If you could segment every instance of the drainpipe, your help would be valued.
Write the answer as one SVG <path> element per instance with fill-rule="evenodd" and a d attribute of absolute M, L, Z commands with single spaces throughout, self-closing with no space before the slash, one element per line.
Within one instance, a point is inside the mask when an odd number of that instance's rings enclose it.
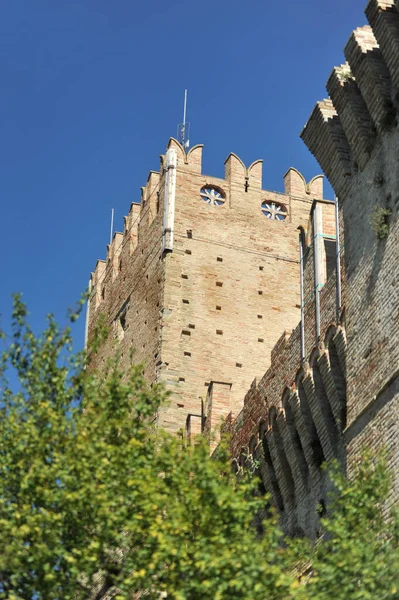
<path fill-rule="evenodd" d="M 164 205 L 163 226 L 162 251 L 173 251 L 174 233 L 175 200 L 176 190 L 176 177 L 177 157 L 177 153 L 175 149 L 171 148 L 166 152 L 166 171 L 165 182 Z"/>
<path fill-rule="evenodd" d="M 323 240 L 324 242 L 322 227 L 322 204 L 316 202 L 314 206 L 313 217 L 313 238 L 314 242 L 313 246 L 314 262 L 314 280 L 315 302 L 315 314 L 316 336 L 316 342 L 319 342 L 320 336 L 320 290 L 324 283 L 323 270 Z"/>
<path fill-rule="evenodd" d="M 92 287 L 91 279 L 89 280 L 88 289 L 88 295 L 86 307 L 85 329 L 84 342 L 84 347 L 85 351 L 87 349 L 88 335 L 89 320 L 90 314 L 90 298 Z"/>
<path fill-rule="evenodd" d="M 340 243 L 339 216 L 339 212 L 338 199 L 335 195 L 335 213 L 336 235 L 336 322 L 338 326 L 340 316 L 342 303 L 341 280 L 341 265 L 340 256 L 341 252 Z"/>
<path fill-rule="evenodd" d="M 303 363 L 305 359 L 305 339 L 304 316 L 304 277 L 303 254 L 303 247 L 304 239 L 303 232 L 300 228 L 299 239 L 299 244 L 300 266 L 300 312 L 301 316 L 300 325 L 300 332 L 301 354 L 301 362 Z"/>

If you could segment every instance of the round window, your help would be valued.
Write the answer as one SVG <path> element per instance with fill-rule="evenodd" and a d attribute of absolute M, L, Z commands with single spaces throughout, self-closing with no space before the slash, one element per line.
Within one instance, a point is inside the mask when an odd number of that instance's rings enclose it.
<path fill-rule="evenodd" d="M 210 205 L 217 206 L 224 204 L 225 200 L 223 195 L 221 191 L 214 187 L 210 186 L 204 186 L 200 192 L 201 197 L 203 201 Z"/>
<path fill-rule="evenodd" d="M 261 205 L 262 213 L 268 218 L 274 220 L 279 220 L 281 221 L 286 219 L 287 215 L 287 210 L 284 205 L 274 202 L 268 201 L 264 201 Z"/>

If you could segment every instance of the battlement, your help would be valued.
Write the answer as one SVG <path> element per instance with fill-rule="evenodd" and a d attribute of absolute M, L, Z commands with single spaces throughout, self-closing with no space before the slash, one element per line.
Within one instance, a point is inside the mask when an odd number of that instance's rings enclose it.
<path fill-rule="evenodd" d="M 302 132 L 301 137 L 321 165 L 339 196 L 344 196 L 348 193 L 350 184 L 348 180 L 359 171 L 363 171 L 373 153 L 380 135 L 395 126 L 398 103 L 399 77 L 399 13 L 394 0 L 370 0 L 365 11 L 370 25 L 356 29 L 350 37 L 345 49 L 346 63 L 334 68 L 327 82 L 328 99 L 318 102 Z"/>
<path fill-rule="evenodd" d="M 399 306 L 398 280 L 399 276 L 399 186 L 398 159 L 399 129 L 399 2 L 392 0 L 369 0 L 365 10 L 369 25 L 355 30 L 350 37 L 344 51 L 347 63 L 334 68 L 327 82 L 328 99 L 317 103 L 301 135 L 304 141 L 327 175 L 339 198 L 345 235 L 345 313 L 347 337 L 346 368 L 346 397 L 347 425 L 342 439 L 347 443 L 346 465 L 349 471 L 360 459 L 363 445 L 376 449 L 384 445 L 388 450 L 392 479 L 391 501 L 399 498 L 399 471 L 397 467 L 399 396 L 398 392 L 399 354 L 398 338 Z"/>
<path fill-rule="evenodd" d="M 308 183 L 298 170 L 291 167 L 284 176 L 284 192 L 275 192 L 262 190 L 262 160 L 256 160 L 248 168 L 236 154 L 231 153 L 225 161 L 225 179 L 202 175 L 202 157 L 203 145 L 199 144 L 186 151 L 176 139 L 170 138 L 167 147 L 167 151 L 171 149 L 176 152 L 177 162 L 176 169 L 183 174 L 203 176 L 198 181 L 198 188 L 215 185 L 219 188 L 224 196 L 222 210 L 233 209 L 252 213 L 256 210 L 258 218 L 262 220 L 260 194 L 266 196 L 272 202 L 281 202 L 291 218 L 291 213 L 295 210 L 295 206 L 287 206 L 287 198 L 302 198 L 309 200 L 323 197 L 323 175 L 317 175 Z M 141 187 L 140 202 L 131 204 L 129 212 L 123 219 L 124 224 L 123 233 L 115 232 L 111 244 L 107 246 L 107 251 L 104 269 L 103 261 L 98 261 L 91 279 L 92 297 L 96 299 L 92 308 L 98 309 L 109 285 L 117 278 L 124 260 L 133 254 L 141 243 L 146 246 L 148 242 L 149 229 L 157 216 L 159 224 L 164 208 L 164 200 L 166 165 L 166 155 L 160 155 L 160 171 L 150 171 L 145 186 Z M 299 209 L 303 216 L 301 226 L 306 229 L 309 207 L 299 205 Z M 245 203 L 234 202 L 231 197 L 238 193 L 246 193 Z"/>

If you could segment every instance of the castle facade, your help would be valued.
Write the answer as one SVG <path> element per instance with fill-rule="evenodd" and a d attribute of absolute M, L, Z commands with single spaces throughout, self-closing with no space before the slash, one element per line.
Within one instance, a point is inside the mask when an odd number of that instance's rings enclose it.
<path fill-rule="evenodd" d="M 202 145 L 187 151 L 172 138 L 157 172 L 150 173 L 139 204 L 132 204 L 121 233 L 115 233 L 105 261 L 98 261 L 92 277 L 88 314 L 88 340 L 102 313 L 112 332 L 94 360 L 100 370 L 108 358 L 118 352 L 121 367 L 126 370 L 132 361 L 141 363 L 149 383 L 162 382 L 170 392 L 170 403 L 159 413 L 159 424 L 173 432 L 181 431 L 188 439 L 206 430 L 216 445 L 220 427 L 229 432 L 236 471 L 255 456 L 262 480 L 280 514 L 283 527 L 290 534 L 318 537 L 316 506 L 327 507 L 329 483 L 320 464 L 336 457 L 350 474 L 365 447 L 388 449 L 392 486 L 388 504 L 399 501 L 399 125 L 399 0 L 370 0 L 365 11 L 370 24 L 353 32 L 345 49 L 346 63 L 333 70 L 327 84 L 328 99 L 318 102 L 301 135 L 339 196 L 337 203 L 323 199 L 321 174 L 308 182 L 292 167 L 284 177 L 284 193 L 265 191 L 262 186 L 262 163 L 258 160 L 247 168 L 234 153 L 226 159 L 224 180 L 202 174 Z"/>

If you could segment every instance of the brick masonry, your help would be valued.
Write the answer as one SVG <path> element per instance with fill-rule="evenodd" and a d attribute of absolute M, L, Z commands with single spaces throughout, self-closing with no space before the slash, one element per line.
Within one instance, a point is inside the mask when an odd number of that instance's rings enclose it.
<path fill-rule="evenodd" d="M 350 475 L 365 449 L 388 449 L 392 484 L 387 506 L 399 501 L 399 381 L 398 376 L 399 290 L 399 178 L 398 174 L 399 146 L 398 115 L 399 104 L 399 15 L 395 2 L 386 0 L 371 0 L 365 11 L 371 25 L 356 30 L 350 38 L 345 50 L 348 63 L 334 68 L 326 86 L 331 97 L 317 103 L 302 133 L 302 138 L 320 163 L 339 197 L 343 302 L 337 304 L 336 273 L 331 273 L 320 294 L 320 336 L 315 335 L 314 309 L 305 304 L 304 326 L 306 350 L 304 360 L 300 361 L 300 327 L 291 336 L 283 335 L 272 352 L 271 366 L 259 382 L 255 382 L 246 395 L 243 410 L 237 419 L 229 418 L 223 427 L 232 434 L 231 443 L 237 469 L 244 464 L 249 452 L 258 457 L 262 479 L 280 513 L 283 526 L 289 532 L 317 537 L 318 523 L 314 506 L 318 501 L 322 506 L 327 502 L 328 483 L 320 468 L 320 462 L 336 456 Z M 316 235 L 312 245 L 305 255 L 305 292 L 314 281 L 315 271 L 307 263 L 317 260 Z M 388 225 L 390 231 L 385 238 L 379 235 L 381 225 Z M 390 212 L 385 218 L 381 208 Z"/>
<path fill-rule="evenodd" d="M 150 382 L 161 381 L 171 393 L 170 404 L 159 413 L 159 424 L 171 431 L 183 430 L 189 439 L 204 427 L 214 449 L 219 440 L 219 429 L 230 433 L 234 468 L 238 471 L 252 454 L 257 460 L 262 481 L 279 513 L 286 532 L 317 538 L 319 526 L 315 505 L 326 506 L 330 484 L 320 466 L 326 460 L 337 458 L 350 474 L 365 448 L 387 447 L 393 484 L 387 504 L 399 501 L 399 217 L 399 125 L 399 11 L 394 0 L 370 0 L 365 11 L 370 25 L 353 31 L 344 52 L 348 62 L 333 69 L 326 86 L 330 97 L 317 103 L 301 136 L 320 164 L 339 197 L 340 264 L 342 297 L 337 296 L 335 205 L 323 199 L 321 175 L 306 183 L 301 174 L 292 167 L 285 176 L 285 194 L 263 190 L 261 160 L 247 168 L 234 153 L 226 159 L 224 180 L 202 174 L 202 145 L 187 152 L 172 138 L 168 145 L 177 153 L 174 251 L 162 253 L 163 208 L 165 181 L 165 156 L 161 156 L 160 172 L 150 172 L 140 205 L 132 204 L 123 233 L 116 233 L 104 261 L 99 261 L 92 276 L 92 289 L 89 307 L 89 340 L 101 312 L 110 326 L 111 334 L 94 361 L 99 369 L 118 351 L 121 367 L 126 371 L 131 361 L 143 363 L 143 371 Z M 284 221 L 269 220 L 261 213 L 263 201 L 280 203 L 288 215 Z M 203 202 L 200 191 L 211 186 L 222 194 L 223 203 L 216 207 Z M 303 317 L 300 324 L 299 242 L 303 250 Z M 382 239 L 375 216 L 380 214 L 380 225 L 389 225 L 389 234 Z"/>
<path fill-rule="evenodd" d="M 105 262 L 99 262 L 93 275 L 89 314 L 89 340 L 100 313 L 104 314 L 112 333 L 97 355 L 94 366 L 100 368 L 118 351 L 121 368 L 127 370 L 132 361 L 142 363 L 144 373 L 150 382 L 161 381 L 170 392 L 170 404 L 160 410 L 159 424 L 171 431 L 185 430 L 188 415 L 199 415 L 209 396 L 208 389 L 217 390 L 222 383 L 230 392 L 214 402 L 209 422 L 215 431 L 229 412 L 238 413 L 242 407 L 244 395 L 255 375 L 260 377 L 270 363 L 270 353 L 282 330 L 296 325 L 300 316 L 298 227 L 307 228 L 313 199 L 322 196 L 322 176 L 316 176 L 308 185 L 296 169 L 290 169 L 284 177 L 285 194 L 262 190 L 262 161 L 256 161 L 248 168 L 232 153 L 225 162 L 225 179 L 204 176 L 201 168 L 202 146 L 193 147 L 187 154 L 176 140 L 171 139 L 168 146 L 177 152 L 176 190 L 173 251 L 162 253 L 161 240 L 165 177 L 165 158 L 161 157 L 160 173 L 151 172 L 144 188 L 140 205 L 133 204 L 125 223 L 124 232 L 115 234 Z M 270 220 L 262 213 L 262 205 L 265 201 L 279 203 L 288 214 L 284 220 Z M 213 187 L 222 193 L 223 205 L 210 206 L 201 197 L 200 190 L 205 187 Z M 200 432 L 201 420 L 194 416 L 189 418 L 191 434 Z"/>

